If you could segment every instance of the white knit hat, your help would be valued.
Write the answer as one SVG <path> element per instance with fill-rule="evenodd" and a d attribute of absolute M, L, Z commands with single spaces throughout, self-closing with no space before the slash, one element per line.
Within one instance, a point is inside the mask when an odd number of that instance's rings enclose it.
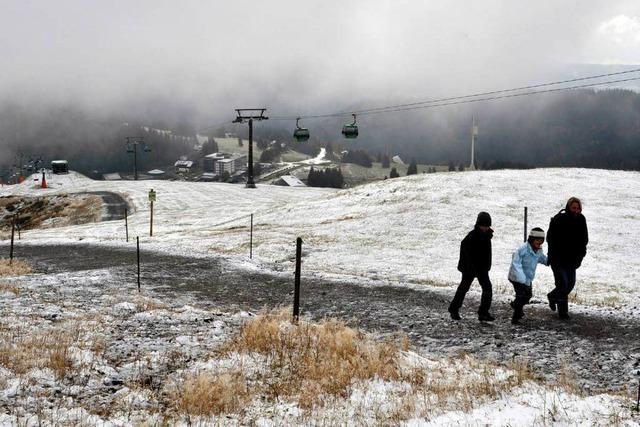
<path fill-rule="evenodd" d="M 538 228 L 535 228 L 531 230 L 529 234 L 529 237 L 545 239 L 545 233 L 542 229 Z"/>

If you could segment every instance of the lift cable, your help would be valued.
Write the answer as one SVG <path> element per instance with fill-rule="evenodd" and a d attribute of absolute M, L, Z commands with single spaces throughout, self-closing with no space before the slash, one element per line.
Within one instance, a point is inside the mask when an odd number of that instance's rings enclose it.
<path fill-rule="evenodd" d="M 636 69 L 618 72 L 552 82 L 506 89 L 459 96 L 435 99 L 411 103 L 400 104 L 374 108 L 334 113 L 311 115 L 279 116 L 270 116 L 271 120 L 316 119 L 321 118 L 342 117 L 354 114 L 361 115 L 367 115 L 401 111 L 405 111 L 424 108 L 429 108 L 498 99 L 522 96 L 592 87 L 609 84 L 640 80 L 640 77 L 597 82 L 552 89 L 540 90 L 529 90 L 550 86 L 613 76 L 640 72 L 640 68 Z M 527 92 L 497 96 L 490 96 L 512 92 L 523 91 L 527 89 Z"/>

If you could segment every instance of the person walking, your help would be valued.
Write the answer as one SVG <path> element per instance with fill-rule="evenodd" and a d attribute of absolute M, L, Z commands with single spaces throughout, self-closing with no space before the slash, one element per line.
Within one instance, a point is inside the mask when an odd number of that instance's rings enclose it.
<path fill-rule="evenodd" d="M 492 300 L 492 285 L 488 273 L 491 267 L 492 259 L 492 252 L 491 241 L 493 234 L 491 227 L 491 216 L 486 212 L 480 212 L 477 217 L 476 223 L 474 227 L 461 242 L 458 270 L 463 274 L 455 295 L 449 306 L 448 310 L 452 319 L 457 320 L 461 319 L 459 312 L 465 297 L 474 279 L 477 278 L 482 290 L 480 305 L 478 309 L 478 317 L 480 321 L 492 321 L 496 319 L 489 312 Z"/>
<path fill-rule="evenodd" d="M 515 292 L 515 299 L 510 304 L 514 311 L 512 319 L 512 324 L 518 324 L 520 320 L 524 317 L 523 307 L 528 304 L 532 296 L 532 287 L 537 265 L 538 264 L 548 265 L 547 259 L 542 248 L 544 242 L 545 236 L 544 230 L 537 227 L 530 231 L 527 241 L 522 245 L 513 253 L 512 260 L 508 275 L 508 279 L 513 285 Z"/>
<path fill-rule="evenodd" d="M 550 308 L 554 311 L 557 309 L 560 319 L 569 320 L 568 307 L 568 296 L 574 288 L 576 281 L 576 271 L 580 266 L 585 255 L 588 242 L 588 231 L 585 217 L 582 214 L 582 202 L 577 197 L 570 197 L 567 202 L 565 207 L 551 219 L 547 235 L 548 249 L 548 259 L 554 275 L 555 287 L 547 296 Z"/>

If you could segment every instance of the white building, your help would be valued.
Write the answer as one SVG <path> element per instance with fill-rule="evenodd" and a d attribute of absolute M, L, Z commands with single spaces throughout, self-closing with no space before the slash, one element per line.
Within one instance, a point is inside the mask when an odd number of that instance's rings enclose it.
<path fill-rule="evenodd" d="M 247 156 L 243 154 L 233 153 L 234 154 L 222 153 L 214 153 L 204 157 L 203 164 L 203 170 L 206 172 L 212 172 L 221 175 L 225 172 L 232 174 L 238 171 L 245 170 L 247 167 Z"/>
<path fill-rule="evenodd" d="M 179 172 L 187 172 L 191 171 L 192 166 L 193 167 L 194 163 L 193 161 L 185 160 L 179 160 L 175 162 L 174 166 L 176 167 L 176 171 Z"/>

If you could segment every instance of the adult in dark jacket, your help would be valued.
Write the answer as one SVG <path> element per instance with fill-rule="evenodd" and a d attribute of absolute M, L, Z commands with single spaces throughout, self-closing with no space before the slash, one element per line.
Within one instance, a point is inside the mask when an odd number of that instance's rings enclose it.
<path fill-rule="evenodd" d="M 462 273 L 462 278 L 455 295 L 448 309 L 452 319 L 457 320 L 461 319 L 459 312 L 465 297 L 474 279 L 477 278 L 482 290 L 480 306 L 478 310 L 478 316 L 480 321 L 492 321 L 496 319 L 489 313 L 492 299 L 492 285 L 488 273 L 491 267 L 492 260 L 491 241 L 493 234 L 490 215 L 486 212 L 480 212 L 477 217 L 476 223 L 473 230 L 462 240 L 460 247 L 460 257 L 457 269 Z"/>
<path fill-rule="evenodd" d="M 588 233 L 586 220 L 582 213 L 582 203 L 578 198 L 572 196 L 567 202 L 566 207 L 551 219 L 547 235 L 548 251 L 548 260 L 554 274 L 555 288 L 547 295 L 550 307 L 554 312 L 557 308 L 560 319 L 568 320 L 568 296 L 574 288 L 576 281 L 576 271 L 580 266 L 585 255 L 588 242 Z"/>

